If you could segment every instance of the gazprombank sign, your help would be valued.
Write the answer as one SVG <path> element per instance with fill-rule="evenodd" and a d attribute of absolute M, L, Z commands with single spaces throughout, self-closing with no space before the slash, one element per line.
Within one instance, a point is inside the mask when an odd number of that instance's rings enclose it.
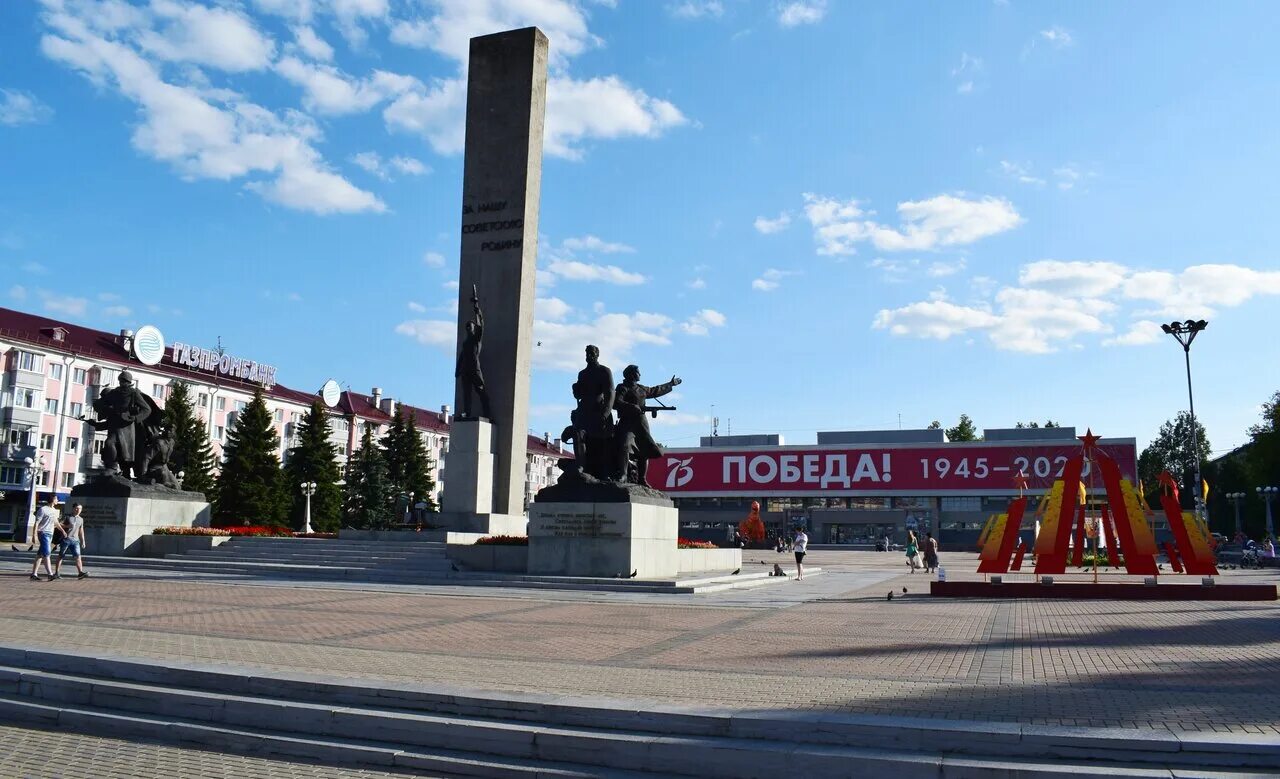
<path fill-rule="evenodd" d="M 179 342 L 175 342 L 170 350 L 169 359 L 173 364 L 257 383 L 268 388 L 275 384 L 276 367 L 241 358 L 211 350 L 197 347 Z"/>

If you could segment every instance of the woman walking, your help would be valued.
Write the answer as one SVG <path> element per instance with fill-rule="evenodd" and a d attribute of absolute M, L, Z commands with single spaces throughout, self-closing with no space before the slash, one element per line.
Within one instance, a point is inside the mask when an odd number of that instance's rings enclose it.
<path fill-rule="evenodd" d="M 803 529 L 797 529 L 794 539 L 793 546 L 797 568 L 797 580 L 803 579 L 803 571 L 802 562 L 806 554 L 808 538 Z"/>
<path fill-rule="evenodd" d="M 938 565 L 938 541 L 932 536 L 931 532 L 926 532 L 924 544 L 924 562 L 926 573 L 936 572 Z"/>
<path fill-rule="evenodd" d="M 911 569 L 913 575 L 920 565 L 918 540 L 913 530 L 908 530 L 907 535 L 907 540 L 905 553 L 907 558 L 907 563 Z"/>

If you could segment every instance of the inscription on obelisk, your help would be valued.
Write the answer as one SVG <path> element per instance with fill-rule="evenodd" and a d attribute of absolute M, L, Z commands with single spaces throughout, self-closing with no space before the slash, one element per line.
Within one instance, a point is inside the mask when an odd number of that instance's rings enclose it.
<path fill-rule="evenodd" d="M 471 319 L 473 284 L 484 311 L 482 366 L 485 386 L 490 396 L 494 429 L 493 513 L 523 515 L 529 393 L 548 41 L 541 31 L 533 27 L 474 38 L 470 42 L 466 120 L 459 289 L 458 346 L 463 347 L 466 322 Z M 455 409 L 464 408 L 461 385 L 455 388 Z"/>

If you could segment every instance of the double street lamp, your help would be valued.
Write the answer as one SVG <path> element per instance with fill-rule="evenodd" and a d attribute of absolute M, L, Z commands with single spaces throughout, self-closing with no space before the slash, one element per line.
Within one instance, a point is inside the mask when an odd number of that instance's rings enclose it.
<path fill-rule="evenodd" d="M 317 487 L 316 481 L 307 481 L 300 484 L 301 493 L 305 496 L 304 533 L 308 535 L 312 533 L 311 518 L 311 497 L 315 494 Z"/>
<path fill-rule="evenodd" d="M 1255 488 L 1260 497 L 1262 497 L 1265 503 L 1266 511 L 1266 533 L 1275 543 L 1275 532 L 1273 523 L 1272 506 L 1272 502 L 1280 492 L 1280 488 L 1273 486 L 1263 486 Z"/>
<path fill-rule="evenodd" d="M 1160 325 L 1164 333 L 1174 336 L 1184 350 L 1188 387 L 1192 451 L 1195 481 L 1193 491 L 1197 515 L 1204 518 L 1204 506 L 1202 495 L 1202 487 L 1201 466 L 1198 445 L 1198 433 L 1196 427 L 1189 355 L 1191 345 L 1197 334 L 1207 328 L 1207 320 L 1187 320 L 1183 322 L 1176 322 Z"/>

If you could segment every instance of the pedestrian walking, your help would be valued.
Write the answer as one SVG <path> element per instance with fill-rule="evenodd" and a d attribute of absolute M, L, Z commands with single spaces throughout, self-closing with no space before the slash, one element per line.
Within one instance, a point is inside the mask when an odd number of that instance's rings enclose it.
<path fill-rule="evenodd" d="M 803 579 L 803 568 L 802 564 L 807 551 L 808 536 L 803 529 L 797 529 L 793 541 L 793 547 L 797 568 L 797 580 Z"/>
<path fill-rule="evenodd" d="M 928 573 L 936 571 L 938 566 L 938 541 L 932 536 L 931 532 L 926 532 L 924 547 L 924 560 L 926 572 Z"/>
<path fill-rule="evenodd" d="M 78 579 L 84 579 L 89 575 L 84 566 L 83 553 L 85 545 L 84 528 L 81 504 L 76 503 L 71 506 L 70 514 L 64 521 L 66 536 L 60 548 L 53 574 L 54 579 L 60 578 L 60 570 L 64 559 L 68 556 L 72 557 L 75 563 Z"/>
<path fill-rule="evenodd" d="M 38 546 L 30 578 L 34 581 L 41 581 L 38 571 L 40 563 L 43 562 L 50 581 L 55 578 L 51 562 L 54 529 L 62 529 L 59 520 L 59 515 L 56 508 L 57 500 L 56 494 L 51 493 L 46 502 L 37 512 L 35 523 L 35 530 Z"/>
<path fill-rule="evenodd" d="M 910 566 L 912 575 L 920 567 L 921 563 L 919 555 L 919 551 L 918 540 L 913 530 L 908 530 L 905 554 L 907 559 L 906 563 Z"/>

